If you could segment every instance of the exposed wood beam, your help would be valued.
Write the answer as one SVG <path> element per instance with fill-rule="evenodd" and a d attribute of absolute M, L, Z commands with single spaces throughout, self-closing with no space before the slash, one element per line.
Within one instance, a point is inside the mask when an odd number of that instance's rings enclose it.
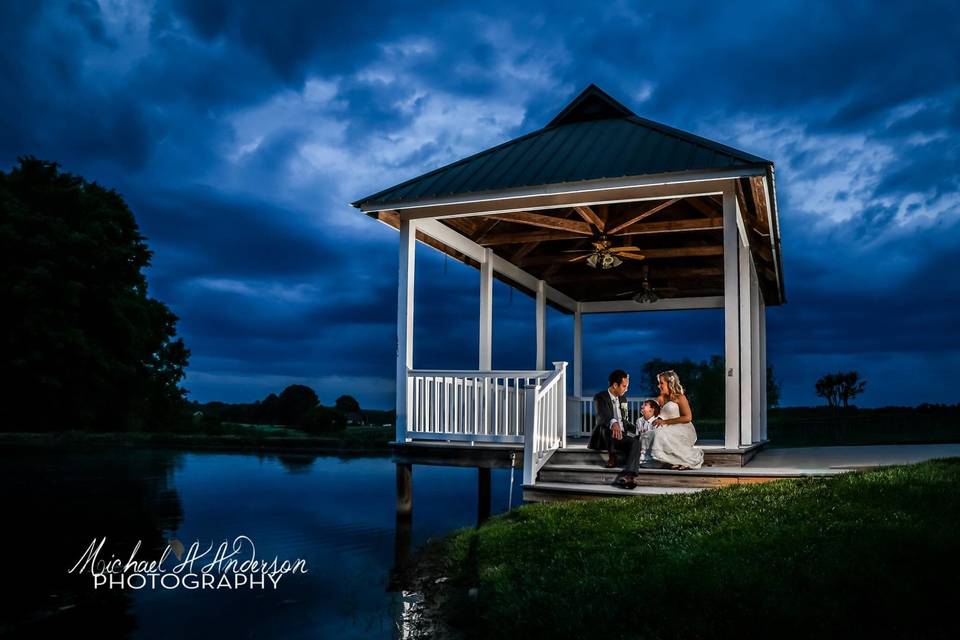
<path fill-rule="evenodd" d="M 627 271 L 617 267 L 596 273 L 589 265 L 569 272 L 550 278 L 550 284 L 578 282 L 591 283 L 601 283 L 619 282 L 625 285 L 640 287 L 643 279 L 643 272 L 635 269 Z M 665 280 L 672 280 L 712 278 L 720 278 L 723 274 L 723 267 L 707 267 L 679 268 L 652 271 L 648 279 L 653 283 Z"/>
<path fill-rule="evenodd" d="M 518 265 L 522 264 L 523 260 L 533 249 L 537 247 L 539 243 L 535 242 L 531 242 L 522 245 L 514 252 L 510 259 L 511 262 Z"/>
<path fill-rule="evenodd" d="M 441 242 L 417 229 L 416 234 L 417 240 L 467 265 L 476 266 L 479 264 L 475 259 Z M 400 229 L 400 218 L 397 212 L 389 210 L 377 212 L 377 219 L 395 228 Z"/>
<path fill-rule="evenodd" d="M 499 220 L 495 219 L 485 219 L 477 225 L 477 230 L 473 237 L 474 241 L 478 242 L 488 235 L 498 224 Z"/>
<path fill-rule="evenodd" d="M 487 237 L 480 243 L 484 246 L 491 246 L 507 244 L 514 244 L 536 242 L 541 242 L 555 240 L 562 240 L 581 239 L 585 237 L 581 234 L 573 233 L 565 231 L 544 231 L 540 232 L 515 232 L 492 234 Z"/>
<path fill-rule="evenodd" d="M 577 220 L 573 220 L 552 216 L 527 212 L 514 212 L 505 214 L 498 214 L 495 219 L 550 229 L 570 232 L 589 236 L 594 235 L 594 231 L 589 224 Z"/>
<path fill-rule="evenodd" d="M 688 231 L 721 230 L 723 226 L 722 218 L 718 217 L 703 219 L 693 219 L 659 222 L 642 222 L 633 224 L 620 232 L 620 235 L 635 235 L 657 233 L 682 232 Z"/>
<path fill-rule="evenodd" d="M 722 230 L 722 217 L 704 219 L 692 219 L 651 223 L 647 222 L 636 223 L 621 231 L 618 235 L 635 235 L 678 232 L 713 230 Z M 479 243 L 485 246 L 489 246 L 558 240 L 566 240 L 583 238 L 583 234 L 577 234 L 565 231 L 547 231 L 533 233 L 517 232 L 492 234 Z"/>
<path fill-rule="evenodd" d="M 702 198 L 690 198 L 686 200 L 696 209 L 702 213 L 707 217 L 714 217 L 722 215 L 722 203 L 719 204 L 712 200 L 706 200 Z M 710 202 L 715 203 L 711 206 Z"/>
<path fill-rule="evenodd" d="M 605 222 L 589 205 L 573 206 L 574 211 L 580 215 L 585 221 L 594 225 L 603 233 L 605 230 Z"/>
<path fill-rule="evenodd" d="M 648 259 L 664 259 L 690 257 L 698 257 L 721 256 L 723 252 L 723 246 L 704 246 L 699 247 L 653 248 L 640 248 L 640 253 Z M 539 266 L 551 264 L 563 259 L 562 255 L 534 256 L 519 261 L 522 266 Z"/>
<path fill-rule="evenodd" d="M 762 226 L 766 228 L 768 213 L 766 208 L 765 185 L 765 180 L 762 176 L 749 179 L 750 187 L 754 203 L 756 204 L 757 216 Z"/>
<path fill-rule="evenodd" d="M 451 218 L 449 219 L 445 219 L 443 222 L 466 237 L 471 238 L 474 236 L 476 229 L 476 224 L 473 218 Z"/>
<path fill-rule="evenodd" d="M 613 235 L 624 229 L 653 215 L 660 211 L 665 209 L 673 205 L 678 202 L 681 198 L 675 198 L 654 204 L 653 206 L 639 213 L 630 213 L 627 218 L 612 228 L 607 231 L 607 235 Z"/>

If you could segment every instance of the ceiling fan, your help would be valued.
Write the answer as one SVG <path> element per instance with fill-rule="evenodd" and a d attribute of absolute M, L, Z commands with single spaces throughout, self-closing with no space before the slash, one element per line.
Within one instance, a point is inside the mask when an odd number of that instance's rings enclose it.
<path fill-rule="evenodd" d="M 678 289 L 670 287 L 659 287 L 655 289 L 649 284 L 649 265 L 643 265 L 643 274 L 640 288 L 618 294 L 617 297 L 630 295 L 635 302 L 642 303 L 653 303 L 660 299 L 658 292 L 663 293 L 670 291 L 675 291 Z"/>
<path fill-rule="evenodd" d="M 608 269 L 618 266 L 623 263 L 623 259 L 642 261 L 645 257 L 639 248 L 631 246 L 619 247 L 614 247 L 611 242 L 605 235 L 601 236 L 591 241 L 593 249 L 572 250 L 564 251 L 564 253 L 579 253 L 583 254 L 569 259 L 567 262 L 577 262 L 583 260 L 592 268 L 601 269 Z"/>

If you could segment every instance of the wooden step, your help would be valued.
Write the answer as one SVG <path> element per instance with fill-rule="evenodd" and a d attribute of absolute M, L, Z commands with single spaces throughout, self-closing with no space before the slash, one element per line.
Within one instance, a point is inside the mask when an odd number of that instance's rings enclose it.
<path fill-rule="evenodd" d="M 541 482 L 534 485 L 523 485 L 523 500 L 530 502 L 549 502 L 567 500 L 596 499 L 614 497 L 634 497 L 688 493 L 694 493 L 705 490 L 703 488 L 685 487 L 665 487 L 639 486 L 634 489 L 627 489 L 622 487 L 591 484 L 554 483 Z"/>
<path fill-rule="evenodd" d="M 725 449 L 722 444 L 710 442 L 699 447 L 704 451 L 704 467 L 741 467 L 745 465 L 765 446 L 766 442 L 757 443 L 748 447 L 737 449 Z M 585 440 L 568 441 L 568 446 L 555 452 L 551 459 L 561 464 L 586 464 L 590 465 L 601 464 L 606 461 L 607 457 L 606 453 L 588 449 Z M 619 455 L 625 462 L 627 453 L 623 453 Z"/>
<path fill-rule="evenodd" d="M 783 479 L 825 475 L 833 475 L 835 471 L 814 472 L 810 471 L 760 469 L 754 470 L 736 467 L 717 467 L 694 470 L 678 471 L 667 469 L 640 469 L 636 481 L 639 486 L 654 487 L 686 487 L 713 488 L 736 484 L 766 482 Z M 623 473 L 622 468 L 608 469 L 601 465 L 568 464 L 556 464 L 552 458 L 539 472 L 537 483 L 604 485 L 611 486 Z"/>

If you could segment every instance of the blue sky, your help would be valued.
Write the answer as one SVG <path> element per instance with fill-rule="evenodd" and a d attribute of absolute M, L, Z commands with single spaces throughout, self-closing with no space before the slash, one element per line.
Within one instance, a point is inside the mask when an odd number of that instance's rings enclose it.
<path fill-rule="evenodd" d="M 126 197 L 155 256 L 148 274 L 151 294 L 171 306 L 192 355 L 185 385 L 196 400 L 253 401 L 294 382 L 312 385 L 326 403 L 347 392 L 369 407 L 392 407 L 395 340 L 397 233 L 352 209 L 347 203 L 436 167 L 540 127 L 592 81 L 641 115 L 776 161 L 787 305 L 768 310 L 769 355 L 788 405 L 814 404 L 813 383 L 822 373 L 856 368 L 868 382 L 861 406 L 960 401 L 956 380 L 960 371 L 960 250 L 960 6 L 955 2 L 550 2 L 469 3 L 164 1 L 142 2 L 0 2 L 0 165 L 7 171 L 26 153 L 62 163 L 63 169 L 115 188 Z M 611 366 L 638 369 L 649 357 L 703 358 L 722 351 L 722 315 L 716 311 L 587 317 L 585 387 L 598 389 Z M 415 367 L 476 367 L 478 272 L 419 246 Z M 494 367 L 523 369 L 534 365 L 533 301 L 497 282 L 494 307 Z M 571 359 L 571 318 L 551 311 L 547 358 Z"/>

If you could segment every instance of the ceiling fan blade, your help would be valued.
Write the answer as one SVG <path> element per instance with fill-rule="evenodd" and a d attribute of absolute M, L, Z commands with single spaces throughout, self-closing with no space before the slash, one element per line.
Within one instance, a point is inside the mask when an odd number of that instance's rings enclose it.
<path fill-rule="evenodd" d="M 584 255 L 574 257 L 567 260 L 567 262 L 571 262 L 570 263 L 582 260 L 588 259 L 593 252 L 589 253 Z"/>
<path fill-rule="evenodd" d="M 576 250 L 565 250 L 560 252 L 563 253 L 582 253 L 584 252 L 589 253 L 593 253 L 596 251 L 593 249 L 580 249 Z"/>
<path fill-rule="evenodd" d="M 633 246 L 626 246 L 624 247 L 614 247 L 610 249 L 610 251 L 623 253 L 628 252 L 639 252 L 644 250 Z"/>
<path fill-rule="evenodd" d="M 646 260 L 644 255 L 629 253 L 622 253 L 618 255 L 621 258 L 639 261 Z"/>

